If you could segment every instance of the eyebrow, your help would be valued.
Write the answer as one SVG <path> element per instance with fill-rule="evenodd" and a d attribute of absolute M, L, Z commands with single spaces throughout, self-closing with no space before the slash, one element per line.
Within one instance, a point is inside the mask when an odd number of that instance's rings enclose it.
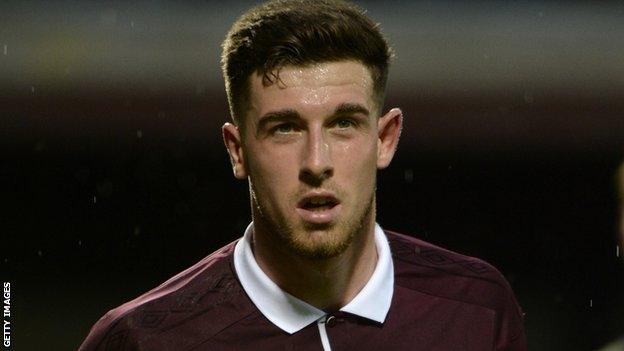
<path fill-rule="evenodd" d="M 335 115 L 340 115 L 353 114 L 360 113 L 366 115 L 364 116 L 369 116 L 370 112 L 367 108 L 360 104 L 356 103 L 342 103 L 335 109 L 334 114 Z"/>
<path fill-rule="evenodd" d="M 294 120 L 301 119 L 301 115 L 295 109 L 285 109 L 281 110 L 268 112 L 258 119 L 256 131 L 262 131 L 266 125 L 273 122 L 277 122 L 289 120 Z M 347 115 L 360 113 L 368 117 L 370 115 L 370 111 L 362 105 L 357 103 L 342 103 L 336 107 L 336 108 L 331 116 Z"/>
<path fill-rule="evenodd" d="M 272 111 L 265 114 L 258 120 L 256 130 L 258 132 L 264 129 L 264 126 L 272 122 L 276 122 L 288 120 L 295 120 L 301 118 L 300 114 L 294 109 L 282 109 L 284 110 Z"/>

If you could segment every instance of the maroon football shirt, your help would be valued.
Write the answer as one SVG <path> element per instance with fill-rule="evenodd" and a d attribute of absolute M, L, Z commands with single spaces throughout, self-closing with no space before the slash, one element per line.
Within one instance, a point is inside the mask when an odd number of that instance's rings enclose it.
<path fill-rule="evenodd" d="M 395 275 L 392 302 L 385 321 L 380 323 L 344 312 L 330 313 L 326 323 L 326 330 L 333 350 L 527 350 L 521 313 L 509 285 L 497 270 L 481 260 L 461 255 L 408 236 L 385 231 L 391 249 Z M 234 241 L 148 293 L 109 312 L 97 322 L 81 346 L 80 351 L 103 350 L 323 350 L 317 326 L 313 323 L 293 334 L 287 333 L 270 322 L 256 307 L 243 290 L 233 267 Z"/>

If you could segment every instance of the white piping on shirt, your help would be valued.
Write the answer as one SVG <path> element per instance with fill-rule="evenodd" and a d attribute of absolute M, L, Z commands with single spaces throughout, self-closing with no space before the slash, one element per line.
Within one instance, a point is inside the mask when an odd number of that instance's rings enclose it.
<path fill-rule="evenodd" d="M 326 322 L 327 316 L 323 316 L 325 317 L 320 318 L 317 323 L 321 340 L 324 351 L 331 351 L 331 348 L 326 328 Z"/>

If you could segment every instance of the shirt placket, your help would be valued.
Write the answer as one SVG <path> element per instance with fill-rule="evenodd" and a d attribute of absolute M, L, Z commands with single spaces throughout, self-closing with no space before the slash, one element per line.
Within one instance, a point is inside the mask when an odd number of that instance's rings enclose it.
<path fill-rule="evenodd" d="M 341 312 L 334 314 L 327 314 L 319 319 L 317 322 L 320 337 L 323 348 L 324 351 L 331 351 L 331 343 L 327 332 L 327 328 L 332 328 L 338 324 L 344 321 L 344 317 L 343 317 Z"/>

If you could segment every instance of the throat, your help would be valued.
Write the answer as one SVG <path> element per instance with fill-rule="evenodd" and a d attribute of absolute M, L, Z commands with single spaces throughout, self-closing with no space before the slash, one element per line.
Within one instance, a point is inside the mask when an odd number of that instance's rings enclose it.
<path fill-rule="evenodd" d="M 349 303 L 361 290 L 366 284 L 372 275 L 377 263 L 378 257 L 374 239 L 374 226 L 370 229 L 358 234 L 344 252 L 336 256 L 324 259 L 316 260 L 298 256 L 281 245 L 259 233 L 254 233 L 254 239 L 253 250 L 257 263 L 267 276 L 283 290 L 296 297 L 324 311 L 337 310 Z"/>

